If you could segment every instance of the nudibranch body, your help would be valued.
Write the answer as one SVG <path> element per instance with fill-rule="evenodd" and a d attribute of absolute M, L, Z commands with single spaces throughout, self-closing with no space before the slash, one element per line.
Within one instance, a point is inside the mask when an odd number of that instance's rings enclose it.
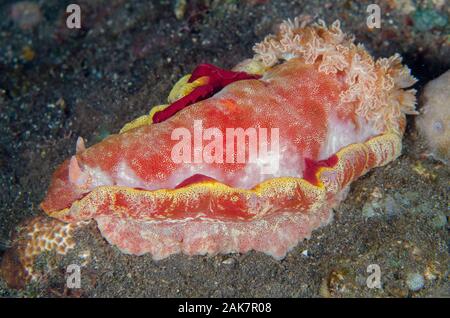
<path fill-rule="evenodd" d="M 256 53 L 253 58 L 240 63 L 230 72 L 207 65 L 200 66 L 192 74 L 181 79 L 169 96 L 169 105 L 156 106 L 151 112 L 126 125 L 120 132 L 87 149 L 80 140 L 75 154 L 56 170 L 46 197 L 40 206 L 48 215 L 65 222 L 95 219 L 103 236 L 123 252 L 139 255 L 150 252 L 156 260 L 181 252 L 189 255 L 260 251 L 279 259 L 315 229 L 329 222 L 332 208 L 339 203 L 350 183 L 374 167 L 385 165 L 399 156 L 406 115 L 415 113 L 415 90 L 403 90 L 416 82 L 398 55 L 374 61 L 362 45 L 354 45 L 352 37 L 342 32 L 338 21 L 327 27 L 321 20 L 317 23 L 296 19 L 281 24 L 278 34 L 268 36 L 254 48 Z M 250 158 L 252 142 L 257 140 L 258 160 L 237 161 L 238 156 Z M 244 131 L 244 139 L 232 134 Z"/>

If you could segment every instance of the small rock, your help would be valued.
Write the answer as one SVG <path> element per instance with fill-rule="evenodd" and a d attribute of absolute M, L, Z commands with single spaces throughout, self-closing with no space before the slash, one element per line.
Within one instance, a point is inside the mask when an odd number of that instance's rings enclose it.
<path fill-rule="evenodd" d="M 420 204 L 415 205 L 417 206 L 412 207 L 410 211 L 414 214 L 417 214 L 430 215 L 430 211 L 433 210 L 433 203 L 428 202 L 424 202 Z"/>
<path fill-rule="evenodd" d="M 389 195 L 387 195 L 384 201 L 384 207 L 383 209 L 387 216 L 390 217 L 400 214 L 401 210 L 401 209 L 399 205 L 393 197 Z"/>
<path fill-rule="evenodd" d="M 59 106 L 63 111 L 66 108 L 66 104 L 64 99 L 63 98 L 59 98 L 56 103 L 56 106 Z"/>
<path fill-rule="evenodd" d="M 362 213 L 363 217 L 367 220 L 372 218 L 381 216 L 380 210 L 374 206 L 374 202 L 369 201 L 365 203 L 362 209 Z"/>
<path fill-rule="evenodd" d="M 30 1 L 20 1 L 22 2 L 17 2 L 12 5 L 11 10 L 11 17 L 14 22 L 23 30 L 28 30 L 34 28 L 40 22 L 42 18 L 42 14 L 40 8 L 38 4 Z"/>
<path fill-rule="evenodd" d="M 400 281 L 396 280 L 395 281 L 391 281 L 387 283 L 386 288 L 387 293 L 392 296 L 398 298 L 403 298 L 408 296 L 408 289 Z"/>
<path fill-rule="evenodd" d="M 183 18 L 185 14 L 187 5 L 187 1 L 185 0 L 176 0 L 175 2 L 174 9 L 174 13 L 177 19 L 179 20 L 183 19 Z"/>
<path fill-rule="evenodd" d="M 227 258 L 226 260 L 222 261 L 222 264 L 227 265 L 232 265 L 236 263 L 234 262 L 236 262 L 234 258 Z"/>
<path fill-rule="evenodd" d="M 431 226 L 435 229 L 441 229 L 445 227 L 447 223 L 447 218 L 445 214 L 440 211 L 439 211 L 431 218 L 430 222 Z"/>
<path fill-rule="evenodd" d="M 436 266 L 432 263 L 428 263 L 424 272 L 424 275 L 427 280 L 433 280 L 437 279 L 440 273 L 437 271 Z"/>
<path fill-rule="evenodd" d="M 415 292 L 423 288 L 424 286 L 425 281 L 423 276 L 421 274 L 417 273 L 411 273 L 407 275 L 407 278 L 406 283 L 409 289 L 410 290 Z"/>
<path fill-rule="evenodd" d="M 433 9 L 425 9 L 423 10 L 418 10 L 413 14 L 414 26 L 418 31 L 428 31 L 434 28 L 445 27 L 448 21 L 446 16 L 441 14 L 437 11 Z"/>
<path fill-rule="evenodd" d="M 391 195 L 387 195 L 384 197 L 378 197 L 368 201 L 365 203 L 362 209 L 363 218 L 368 219 L 378 217 L 386 216 L 390 218 L 391 217 L 398 215 L 402 212 L 402 208 L 398 202 Z"/>
<path fill-rule="evenodd" d="M 32 61 L 35 57 L 36 54 L 35 53 L 33 49 L 29 46 L 26 46 L 22 48 L 22 52 L 21 57 L 22 57 L 24 61 L 28 62 Z"/>
<path fill-rule="evenodd" d="M 401 13 L 404 14 L 409 14 L 415 11 L 416 9 L 414 2 L 411 0 L 395 0 L 391 2 L 389 2 L 389 4 L 392 8 L 400 10 Z"/>

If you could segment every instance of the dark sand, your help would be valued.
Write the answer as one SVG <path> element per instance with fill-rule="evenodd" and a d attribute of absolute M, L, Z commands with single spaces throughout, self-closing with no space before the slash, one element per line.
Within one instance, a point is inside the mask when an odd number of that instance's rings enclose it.
<path fill-rule="evenodd" d="M 31 30 L 23 30 L 11 20 L 10 7 L 13 1 L 0 3 L 0 116 L 0 236 L 3 246 L 20 220 L 42 213 L 38 206 L 44 195 L 54 168 L 74 152 L 77 136 L 83 136 L 90 145 L 119 130 L 125 123 L 164 101 L 172 85 L 202 61 L 227 68 L 252 55 L 251 48 L 283 19 L 305 14 L 324 18 L 328 23 L 340 18 L 344 30 L 352 33 L 377 57 L 400 53 L 419 80 L 418 90 L 429 80 L 444 72 L 450 67 L 449 24 L 428 29 L 419 23 L 420 15 L 409 14 L 399 1 L 387 1 L 382 7 L 382 28 L 369 31 L 365 25 L 367 1 L 190 1 L 183 18 L 176 20 L 172 1 L 106 1 L 78 1 L 82 8 L 82 31 L 69 30 L 65 27 L 64 8 L 70 1 L 49 0 L 41 6 L 42 20 Z M 36 264 L 46 271 L 53 264 L 54 269 L 45 274 L 40 282 L 32 284 L 22 291 L 10 290 L 0 279 L 0 296 L 19 296 L 124 297 L 128 296 L 249 297 L 386 296 L 399 297 L 448 296 L 448 234 L 447 229 L 449 168 L 422 155 L 426 149 L 416 131 L 413 118 L 409 118 L 402 157 L 387 166 L 375 169 L 353 184 L 347 198 L 337 210 L 331 224 L 314 232 L 311 240 L 300 243 L 282 262 L 255 251 L 244 255 L 224 255 L 212 257 L 176 255 L 156 263 L 148 255 L 137 257 L 122 254 L 100 236 L 94 222 L 77 233 L 78 245 L 65 257 L 49 254 L 42 255 Z M 65 266 L 72 263 L 81 264 L 81 254 L 89 256 L 82 270 L 82 288 L 76 291 L 65 288 Z M 382 289 L 371 289 L 366 286 L 368 264 L 378 264 L 381 269 Z M 417 293 L 407 288 L 408 275 L 418 273 L 424 277 L 424 286 Z M 448 18 L 448 8 L 432 6 L 434 11 Z M 412 1 L 417 14 L 422 9 Z"/>

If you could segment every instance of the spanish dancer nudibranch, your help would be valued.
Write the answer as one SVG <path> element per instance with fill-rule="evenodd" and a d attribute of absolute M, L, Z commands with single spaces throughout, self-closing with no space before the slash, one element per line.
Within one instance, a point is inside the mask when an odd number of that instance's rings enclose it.
<path fill-rule="evenodd" d="M 155 106 L 150 112 L 125 125 L 121 131 L 86 149 L 82 138 L 77 141 L 77 152 L 57 168 L 41 208 L 51 217 L 32 223 L 35 229 L 49 220 L 63 224 L 74 224 L 94 219 L 106 240 L 125 253 L 138 255 L 150 253 L 156 261 L 175 253 L 196 254 L 241 253 L 256 250 L 280 259 L 314 230 L 330 221 L 333 209 L 343 199 L 350 184 L 371 169 L 389 163 L 400 155 L 407 114 L 415 114 L 415 89 L 409 89 L 416 81 L 398 55 L 374 60 L 362 45 L 353 43 L 353 37 L 341 32 L 339 20 L 327 27 L 323 21 L 312 22 L 302 18 L 282 22 L 277 34 L 268 36 L 254 47 L 255 55 L 228 71 L 203 63 L 175 85 L 168 98 L 168 105 Z M 262 162 L 239 162 L 220 160 L 231 154 L 231 158 L 236 158 L 235 145 L 224 137 L 228 128 L 248 130 L 267 128 L 267 154 Z M 195 161 L 196 142 L 192 140 L 184 145 L 194 151 L 192 162 L 173 160 L 174 148 L 180 141 L 181 135 L 173 136 L 177 128 L 194 136 L 199 128 L 210 136 L 203 136 L 202 161 Z M 29 268 L 30 258 L 26 250 L 33 250 L 36 234 L 14 249 L 18 259 Z M 279 168 L 265 174 L 264 167 L 276 158 Z M 251 136 L 249 132 L 243 144 L 248 145 Z M 222 145 L 225 153 L 218 152 Z M 49 242 L 47 250 L 54 246 Z"/>

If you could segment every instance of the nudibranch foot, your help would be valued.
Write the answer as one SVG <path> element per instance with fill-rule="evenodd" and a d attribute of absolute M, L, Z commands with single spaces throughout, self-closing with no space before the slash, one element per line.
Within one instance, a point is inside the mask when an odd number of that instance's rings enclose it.
<path fill-rule="evenodd" d="M 326 208 L 317 211 L 312 214 L 287 212 L 280 214 L 275 214 L 258 220 L 248 221 L 222 221 L 203 219 L 185 219 L 177 221 L 158 221 L 146 222 L 107 216 L 96 218 L 99 229 L 108 242 L 116 246 L 123 252 L 128 254 L 139 255 L 150 253 L 155 260 L 163 259 L 173 254 L 182 253 L 189 255 L 210 255 L 234 253 L 246 253 L 252 250 L 263 252 L 279 260 L 285 257 L 287 252 L 297 245 L 299 241 L 310 237 L 312 230 L 329 223 L 332 215 L 330 209 Z"/>

